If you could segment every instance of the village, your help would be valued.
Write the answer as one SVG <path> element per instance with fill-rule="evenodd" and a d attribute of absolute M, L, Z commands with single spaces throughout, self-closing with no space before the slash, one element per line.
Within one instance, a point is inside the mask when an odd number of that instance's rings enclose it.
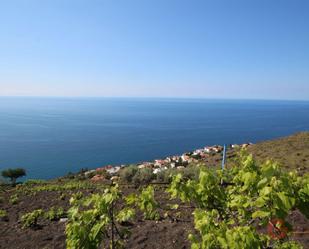
<path fill-rule="evenodd" d="M 222 154 L 224 147 L 220 145 L 215 145 L 213 146 L 207 146 L 203 148 L 197 149 L 191 152 L 187 152 L 180 155 L 169 156 L 164 159 L 157 159 L 151 162 L 147 162 L 137 163 L 135 166 L 139 169 L 144 169 L 146 168 L 151 169 L 153 174 L 158 174 L 158 173 L 166 170 L 175 168 L 176 169 L 183 169 L 190 164 L 195 163 L 201 162 L 209 157 L 218 154 Z M 116 181 L 120 178 L 117 175 L 120 170 L 128 166 L 129 165 L 120 165 L 116 166 L 110 165 L 105 166 L 95 169 L 84 172 L 85 176 L 91 176 L 91 180 L 95 182 L 97 181 L 104 180 L 104 176 L 99 172 L 106 171 L 111 177 L 111 181 Z M 227 147 L 229 149 L 233 149 L 233 150 L 237 149 L 246 148 L 252 145 L 252 143 L 246 143 L 242 144 L 232 144 Z"/>

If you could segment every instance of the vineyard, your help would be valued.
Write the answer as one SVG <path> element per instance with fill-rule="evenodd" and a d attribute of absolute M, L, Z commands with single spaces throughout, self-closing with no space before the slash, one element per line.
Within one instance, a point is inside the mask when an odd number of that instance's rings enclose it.
<path fill-rule="evenodd" d="M 0 248 L 19 248 L 18 244 L 10 241 L 8 231 L 15 231 L 21 238 L 29 235 L 36 239 L 44 233 L 43 238 L 36 246 L 25 244 L 21 248 L 66 248 L 70 249 L 121 248 L 181 248 L 204 249 L 288 248 L 306 248 L 309 242 L 308 233 L 309 201 L 309 175 L 298 176 L 296 172 L 285 172 L 275 162 L 267 161 L 261 164 L 255 162 L 252 156 L 242 152 L 232 166 L 222 170 L 208 168 L 204 165 L 198 165 L 198 177 L 189 177 L 177 171 L 172 174 L 168 183 L 152 183 L 148 185 L 136 187 L 115 182 L 110 185 L 96 184 L 86 181 L 71 180 L 62 183 L 56 182 L 31 181 L 17 187 L 15 191 L 3 189 L 0 209 L 8 202 L 11 207 L 1 211 L 1 233 L 6 235 L 0 243 Z M 6 224 L 17 215 L 19 219 L 12 230 Z M 27 212 L 19 213 L 19 209 L 13 208 L 28 202 Z M 29 201 L 34 203 L 29 206 Z"/>

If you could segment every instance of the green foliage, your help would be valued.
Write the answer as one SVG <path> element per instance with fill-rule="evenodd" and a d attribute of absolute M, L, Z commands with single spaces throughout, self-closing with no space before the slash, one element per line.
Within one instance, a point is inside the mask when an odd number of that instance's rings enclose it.
<path fill-rule="evenodd" d="M 185 179 L 192 180 L 197 180 L 199 179 L 199 175 L 201 168 L 205 168 L 200 166 L 202 165 L 190 165 L 185 168 L 181 170 L 180 171 Z"/>
<path fill-rule="evenodd" d="M 107 171 L 105 170 L 107 169 L 99 169 L 101 170 L 97 170 L 94 172 L 98 175 L 100 175 L 104 177 L 104 179 L 110 179 L 111 177 L 110 173 Z"/>
<path fill-rule="evenodd" d="M 309 174 L 304 177 L 305 178 L 299 179 L 298 179 L 300 187 L 298 193 L 299 198 L 297 200 L 297 208 L 309 219 L 309 180 Z"/>
<path fill-rule="evenodd" d="M 159 214 L 156 209 L 157 209 L 158 205 L 154 198 L 154 190 L 152 186 L 148 186 L 146 189 L 142 190 L 141 194 L 139 197 L 139 204 L 138 202 L 139 207 L 144 213 L 144 215 L 145 219 L 156 220 L 160 218 L 159 215 Z"/>
<path fill-rule="evenodd" d="M 95 189 L 96 187 L 94 184 L 88 181 L 70 180 L 64 180 L 66 181 L 52 182 L 46 182 L 38 184 L 32 185 L 19 185 L 19 188 L 16 190 L 24 194 L 34 194 L 38 192 L 46 191 L 51 192 L 57 191 L 61 192 L 66 191 L 70 191 L 88 189 Z"/>
<path fill-rule="evenodd" d="M 73 205 L 79 203 L 79 202 L 83 197 L 83 193 L 79 191 L 79 192 L 74 193 L 71 197 L 70 200 L 70 204 Z"/>
<path fill-rule="evenodd" d="M 199 166 L 178 170 L 166 170 L 159 178 L 168 179 L 171 174 L 171 183 L 167 190 L 172 199 L 176 198 L 197 207 L 193 213 L 196 232 L 189 235 L 192 249 L 257 249 L 261 248 L 298 249 L 302 247 L 295 242 L 289 240 L 289 233 L 282 239 L 275 240 L 269 236 L 256 231 L 256 225 L 266 226 L 276 218 L 286 222 L 286 218 L 290 211 L 297 208 L 308 217 L 309 213 L 309 176 L 300 177 L 294 172 L 287 173 L 282 171 L 276 163 L 268 161 L 261 165 L 257 164 L 250 155 L 242 152 L 234 167 L 223 170 L 212 170 Z M 151 185 L 143 189 L 139 195 L 132 194 L 124 198 L 128 206 L 120 209 L 123 203 L 122 195 L 117 185 L 106 189 L 102 192 L 85 197 L 81 191 L 73 194 L 70 200 L 71 207 L 68 212 L 68 222 L 66 226 L 66 244 L 68 249 L 79 248 L 92 249 L 101 247 L 104 239 L 110 239 L 110 233 L 113 227 L 128 221 L 132 222 L 136 214 L 136 208 L 142 211 L 144 219 L 156 220 L 160 218 L 157 202 L 154 195 L 154 189 Z M 85 182 L 73 181 L 54 183 L 37 182 L 23 184 L 16 192 L 34 193 L 38 191 L 79 191 L 86 188 L 95 188 L 101 190 L 96 186 Z M 134 165 L 120 170 L 120 177 L 128 183 L 143 184 L 150 182 L 154 177 L 150 169 L 139 170 Z M 36 225 L 38 218 L 42 216 L 42 210 L 37 210 L 22 217 L 23 227 L 32 227 Z M 43 216 L 47 219 L 56 220 L 64 216 L 64 211 L 53 207 Z M 114 242 L 114 248 L 122 246 L 123 233 L 120 231 L 117 236 L 121 239 Z M 169 209 L 181 209 L 178 204 L 168 204 Z M 177 212 L 176 216 L 180 217 L 181 213 Z M 18 198 L 17 194 L 10 199 Z M 61 193 L 60 199 L 65 194 Z M 168 212 L 165 217 L 169 217 Z"/>
<path fill-rule="evenodd" d="M 121 212 L 121 211 L 117 214 L 114 209 L 114 204 L 121 196 L 117 185 L 105 190 L 103 194 L 93 194 L 90 196 L 83 199 L 82 202 L 72 202 L 72 206 L 69 210 L 69 221 L 66 227 L 66 243 L 67 249 L 79 248 L 86 249 L 97 249 L 101 243 L 103 239 L 108 237 L 109 226 L 114 222 L 114 216 L 124 219 L 126 218 L 130 218 L 131 214 L 129 210 Z M 120 245 L 117 242 L 115 246 Z"/>
<path fill-rule="evenodd" d="M 185 180 L 180 173 L 174 176 L 170 185 L 167 191 L 170 193 L 172 198 L 180 198 L 184 202 L 188 202 L 193 201 L 198 207 L 211 209 L 215 207 L 219 209 L 223 209 L 225 205 L 226 199 L 226 195 L 224 191 L 220 186 L 220 178 L 209 170 L 203 168 L 200 172 L 199 177 L 197 181 L 193 180 Z"/>
<path fill-rule="evenodd" d="M 61 193 L 59 197 L 60 200 L 65 200 L 66 196 L 64 193 Z"/>
<path fill-rule="evenodd" d="M 282 219 L 285 223 L 285 218 L 292 209 L 299 208 L 306 216 L 308 212 L 309 197 L 309 189 L 308 178 L 302 178 L 297 176 L 295 172 L 286 173 L 282 171 L 277 164 L 269 161 L 259 166 L 253 159 L 251 155 L 246 155 L 242 152 L 236 165 L 230 169 L 216 171 L 212 171 L 205 169 L 201 169 L 198 180 L 185 180 L 181 173 L 174 176 L 171 184 L 167 191 L 169 192 L 172 198 L 179 198 L 184 202 L 193 202 L 199 209 L 195 210 L 194 215 L 195 227 L 200 236 L 198 237 L 190 235 L 193 249 L 198 248 L 204 249 L 213 248 L 263 248 L 267 246 L 271 238 L 257 233 L 251 224 L 257 221 L 261 225 L 267 225 L 271 219 L 276 218 Z M 289 246 L 294 246 L 295 242 L 290 244 L 286 244 L 282 248 Z M 283 246 L 280 240 L 277 246 Z"/>
<path fill-rule="evenodd" d="M 37 226 L 37 222 L 40 216 L 42 216 L 43 212 L 43 210 L 41 209 L 37 209 L 32 212 L 24 214 L 21 218 L 22 226 L 24 228 L 33 227 Z"/>
<path fill-rule="evenodd" d="M 286 241 L 288 242 L 278 243 L 274 246 L 274 249 L 302 249 L 303 247 L 296 242 L 294 241 Z"/>
<path fill-rule="evenodd" d="M 156 174 L 156 181 L 158 182 L 169 183 L 171 180 L 172 175 L 176 173 L 173 172 L 176 172 L 176 169 L 166 169 L 161 171 Z"/>
<path fill-rule="evenodd" d="M 141 211 L 143 212 L 145 220 L 146 219 L 153 220 L 157 220 L 161 217 L 160 216 L 157 210 L 158 204 L 155 199 L 154 196 L 154 188 L 151 186 L 146 187 L 148 188 L 143 189 L 140 195 L 132 194 L 126 197 L 126 201 L 128 205 L 134 205 L 138 206 Z"/>
<path fill-rule="evenodd" d="M 9 203 L 13 205 L 17 204 L 19 200 L 18 196 L 19 195 L 15 194 L 11 196 L 10 195 Z"/>
<path fill-rule="evenodd" d="M 52 207 L 49 211 L 44 214 L 44 218 L 45 218 L 52 221 L 58 220 L 64 216 L 65 214 L 64 210 L 62 210 L 64 209 L 60 207 L 58 208 Z"/>
<path fill-rule="evenodd" d="M 0 208 L 0 218 L 6 217 L 7 216 L 7 212 L 5 210 L 1 210 Z"/>
<path fill-rule="evenodd" d="M 5 178 L 10 178 L 12 184 L 15 185 L 16 183 L 17 178 L 21 177 L 26 175 L 26 173 L 25 169 L 21 168 L 14 168 L 16 169 L 11 169 L 3 170 L 1 173 L 1 175 Z"/>
<path fill-rule="evenodd" d="M 201 241 L 195 236 L 191 234 L 189 235 L 189 239 L 192 243 L 192 249 L 215 249 L 219 248 L 230 249 L 256 249 L 265 247 L 267 244 L 267 238 L 263 235 L 259 235 L 252 227 L 246 226 L 236 226 L 229 228 L 228 224 L 220 219 L 220 216 L 217 210 L 207 211 L 198 209 L 194 211 L 194 221 L 196 230 L 198 230 L 201 238 Z"/>
<path fill-rule="evenodd" d="M 133 178 L 137 172 L 138 170 L 138 168 L 134 165 L 129 166 L 125 167 L 119 172 L 121 180 L 127 183 L 132 183 Z"/>
<path fill-rule="evenodd" d="M 137 186 L 141 185 L 148 184 L 154 179 L 154 175 L 152 171 L 152 169 L 148 168 L 144 168 L 142 169 L 138 169 L 138 170 L 135 175 L 134 175 L 132 179 L 132 183 Z"/>
<path fill-rule="evenodd" d="M 48 183 L 44 180 L 34 179 L 30 179 L 26 181 L 23 183 L 23 184 L 27 186 L 31 186 L 41 184 L 43 184 Z"/>
<path fill-rule="evenodd" d="M 116 218 L 117 221 L 122 223 L 123 222 L 131 221 L 135 216 L 135 210 L 131 208 L 125 208 L 121 210 L 118 214 Z"/>
<path fill-rule="evenodd" d="M 71 179 L 72 180 L 76 178 L 77 174 L 75 174 L 72 172 L 68 172 L 66 176 L 63 177 L 66 179 Z"/>
<path fill-rule="evenodd" d="M 250 219 L 246 216 L 251 214 L 252 219 L 259 218 L 263 224 L 267 224 L 269 220 L 273 217 L 285 219 L 289 211 L 296 207 L 296 200 L 299 199 L 298 192 L 301 187 L 299 178 L 297 177 L 295 173 L 288 173 L 282 172 L 277 164 L 269 161 L 259 167 L 256 166 L 254 161 L 250 155 L 247 158 L 243 160 L 243 167 L 234 169 L 237 171 L 233 179 L 234 186 L 227 189 L 230 197 L 229 207 L 233 210 L 237 210 L 241 214 L 243 219 Z"/>
<path fill-rule="evenodd" d="M 90 172 L 85 173 L 85 177 L 89 179 L 90 179 L 96 175 L 97 175 L 97 173 L 95 170 Z"/>
<path fill-rule="evenodd" d="M 196 165 L 190 164 L 190 165 L 183 169 L 172 168 L 164 170 L 161 171 L 156 174 L 156 181 L 158 182 L 162 182 L 169 183 L 171 182 L 173 177 L 179 173 L 183 176 L 184 179 L 191 180 L 198 180 L 200 169 L 203 168 L 201 165 Z"/>
<path fill-rule="evenodd" d="M 179 208 L 179 204 L 169 204 L 168 207 L 173 210 L 177 210 Z"/>

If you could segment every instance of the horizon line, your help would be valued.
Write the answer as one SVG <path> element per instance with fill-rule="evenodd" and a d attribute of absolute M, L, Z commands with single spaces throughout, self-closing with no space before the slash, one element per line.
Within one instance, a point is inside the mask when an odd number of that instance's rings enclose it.
<path fill-rule="evenodd" d="M 180 99 L 187 100 L 234 100 L 241 100 L 262 101 L 283 101 L 308 102 L 309 100 L 309 99 L 283 99 L 277 98 L 279 99 L 265 98 L 236 98 L 230 97 L 232 98 L 212 97 L 208 97 L 180 96 L 174 97 L 176 96 L 90 96 L 92 95 L 86 96 L 68 96 L 62 95 L 64 96 L 58 95 L 0 95 L 0 98 L 47 98 L 78 99 L 98 99 L 102 98 L 109 99 L 158 99 L 173 99 L 178 100 L 176 99 L 182 100 Z"/>

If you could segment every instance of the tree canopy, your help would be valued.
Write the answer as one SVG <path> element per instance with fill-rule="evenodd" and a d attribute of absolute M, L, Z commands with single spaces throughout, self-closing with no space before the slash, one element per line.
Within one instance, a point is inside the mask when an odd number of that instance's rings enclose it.
<path fill-rule="evenodd" d="M 10 178 L 12 184 L 15 185 L 17 177 L 18 178 L 26 175 L 26 173 L 25 169 L 21 168 L 14 168 L 16 169 L 11 169 L 3 170 L 1 173 L 2 176 L 6 178 Z"/>

